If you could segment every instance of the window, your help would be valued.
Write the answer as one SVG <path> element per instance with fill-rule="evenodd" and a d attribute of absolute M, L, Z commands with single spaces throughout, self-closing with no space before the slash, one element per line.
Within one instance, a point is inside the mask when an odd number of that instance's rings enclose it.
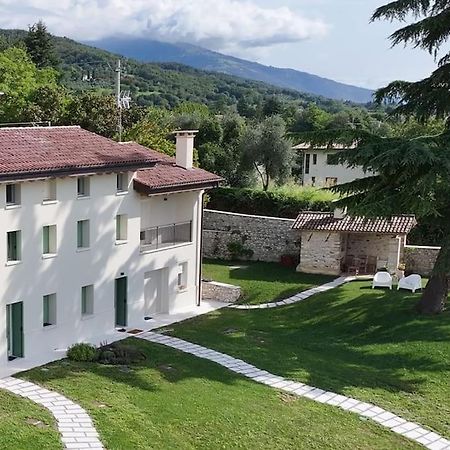
<path fill-rule="evenodd" d="M 21 201 L 20 195 L 21 187 L 19 184 L 10 184 L 6 185 L 6 205 L 9 206 L 16 205 L 20 205 Z"/>
<path fill-rule="evenodd" d="M 117 215 L 116 218 L 116 241 L 126 241 L 127 239 L 127 228 L 128 216 L 126 215 Z"/>
<path fill-rule="evenodd" d="M 81 289 L 81 312 L 83 316 L 92 315 L 94 312 L 94 286 L 92 285 L 86 285 L 88 286 L 83 286 Z"/>
<path fill-rule="evenodd" d="M 178 290 L 181 290 L 186 289 L 187 285 L 187 263 L 183 263 L 178 265 L 178 275 L 177 284 Z"/>
<path fill-rule="evenodd" d="M 44 226 L 43 229 L 43 253 L 44 255 L 49 254 L 56 254 L 57 252 L 56 229 L 56 225 L 52 225 L 48 226 Z"/>
<path fill-rule="evenodd" d="M 327 165 L 337 165 L 336 161 L 335 163 L 336 154 L 334 153 L 331 153 L 327 154 Z"/>
<path fill-rule="evenodd" d="M 338 178 L 336 177 L 326 177 L 325 183 L 327 188 L 328 187 L 336 186 L 338 182 Z"/>
<path fill-rule="evenodd" d="M 313 154 L 313 165 L 317 165 L 317 154 L 315 154 L 317 153 Z"/>
<path fill-rule="evenodd" d="M 311 177 L 311 183 L 312 187 L 315 187 L 316 183 L 316 177 L 312 176 L 314 177 Z"/>
<path fill-rule="evenodd" d="M 117 192 L 127 192 L 128 190 L 128 174 L 126 173 L 118 173 L 116 177 L 116 186 Z"/>
<path fill-rule="evenodd" d="M 305 174 L 309 174 L 310 172 L 310 154 L 306 154 L 305 157 Z"/>
<path fill-rule="evenodd" d="M 89 220 L 82 220 L 77 222 L 77 247 L 78 249 L 89 248 L 90 243 L 89 228 Z"/>
<path fill-rule="evenodd" d="M 80 197 L 88 197 L 90 194 L 90 181 L 89 177 L 83 176 L 85 177 L 78 177 L 77 180 L 77 196 Z"/>
<path fill-rule="evenodd" d="M 43 326 L 45 327 L 49 326 L 56 325 L 56 294 L 51 294 L 43 296 Z"/>
<path fill-rule="evenodd" d="M 7 261 L 21 261 L 21 231 L 12 231 L 7 233 Z"/>
<path fill-rule="evenodd" d="M 45 182 L 44 202 L 56 201 L 56 179 L 50 179 Z"/>

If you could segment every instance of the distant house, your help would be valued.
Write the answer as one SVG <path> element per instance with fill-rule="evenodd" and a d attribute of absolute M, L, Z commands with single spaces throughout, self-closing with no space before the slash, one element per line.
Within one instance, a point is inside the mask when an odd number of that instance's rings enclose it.
<path fill-rule="evenodd" d="M 80 341 L 99 343 L 118 328 L 133 329 L 145 327 L 146 321 L 160 313 L 171 314 L 193 307 L 200 301 L 200 266 L 203 198 L 204 190 L 219 185 L 220 177 L 192 166 L 194 132 L 177 133 L 176 159 L 133 143 L 118 143 L 76 127 L 38 127 L 34 128 L 0 128 L 0 278 L 2 287 L 0 295 L 0 369 L 6 369 L 14 358 L 22 358 L 24 364 Z"/>
<path fill-rule="evenodd" d="M 302 153 L 303 168 L 302 173 L 303 174 L 302 183 L 305 186 L 328 187 L 352 181 L 356 179 L 367 177 L 369 174 L 363 171 L 362 168 L 350 168 L 340 164 L 337 165 L 330 162 L 330 156 L 340 151 L 350 147 L 346 147 L 336 144 L 332 146 L 322 147 L 313 147 L 308 144 L 303 143 L 292 147 L 297 151 Z"/>
<path fill-rule="evenodd" d="M 380 218 L 372 219 L 348 216 L 341 209 L 334 212 L 303 212 L 299 214 L 292 228 L 300 233 L 301 242 L 300 261 L 298 268 L 299 272 L 336 275 L 343 273 L 373 274 L 378 269 L 382 268 L 394 273 L 402 259 L 407 235 L 416 225 L 416 221 L 413 215 L 404 215 L 388 218 Z"/>

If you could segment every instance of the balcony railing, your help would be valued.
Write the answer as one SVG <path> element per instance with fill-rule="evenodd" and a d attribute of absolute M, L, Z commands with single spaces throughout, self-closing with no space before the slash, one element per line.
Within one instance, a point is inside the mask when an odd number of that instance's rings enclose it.
<path fill-rule="evenodd" d="M 147 228 L 140 231 L 140 241 L 141 251 L 145 251 L 161 249 L 181 244 L 192 242 L 192 221 L 188 221 L 155 227 Z"/>

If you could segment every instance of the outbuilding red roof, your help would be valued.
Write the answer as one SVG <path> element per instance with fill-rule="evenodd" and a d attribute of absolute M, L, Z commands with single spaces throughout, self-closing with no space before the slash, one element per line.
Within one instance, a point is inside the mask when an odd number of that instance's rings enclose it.
<path fill-rule="evenodd" d="M 301 212 L 298 216 L 292 228 L 296 230 L 315 231 L 341 232 L 360 233 L 395 234 L 408 234 L 417 224 L 415 217 L 412 215 L 405 215 L 393 216 L 390 218 L 373 218 L 345 216 L 342 218 L 336 218 L 333 213 L 321 212 Z"/>
<path fill-rule="evenodd" d="M 169 162 L 159 163 L 155 166 L 147 169 L 139 170 L 134 181 L 134 189 L 139 192 L 146 195 L 154 193 L 158 193 L 183 190 L 188 190 L 196 188 L 205 188 L 217 186 L 223 179 L 216 175 L 199 168 L 186 169 Z"/>
<path fill-rule="evenodd" d="M 38 176 L 44 176 L 81 173 L 93 170 L 135 170 L 139 168 L 149 167 L 161 160 L 161 154 L 136 144 L 131 146 L 118 143 L 112 140 L 84 130 L 77 126 L 62 126 L 64 127 L 0 128 L 0 180 L 32 178 Z"/>

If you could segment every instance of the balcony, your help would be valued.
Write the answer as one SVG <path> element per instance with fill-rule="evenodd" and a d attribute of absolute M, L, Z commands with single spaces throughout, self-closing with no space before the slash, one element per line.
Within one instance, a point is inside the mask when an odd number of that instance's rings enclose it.
<path fill-rule="evenodd" d="M 155 227 L 147 228 L 140 231 L 140 248 L 142 253 L 143 252 L 163 249 L 182 244 L 186 244 L 192 242 L 192 221 L 188 221 Z"/>

